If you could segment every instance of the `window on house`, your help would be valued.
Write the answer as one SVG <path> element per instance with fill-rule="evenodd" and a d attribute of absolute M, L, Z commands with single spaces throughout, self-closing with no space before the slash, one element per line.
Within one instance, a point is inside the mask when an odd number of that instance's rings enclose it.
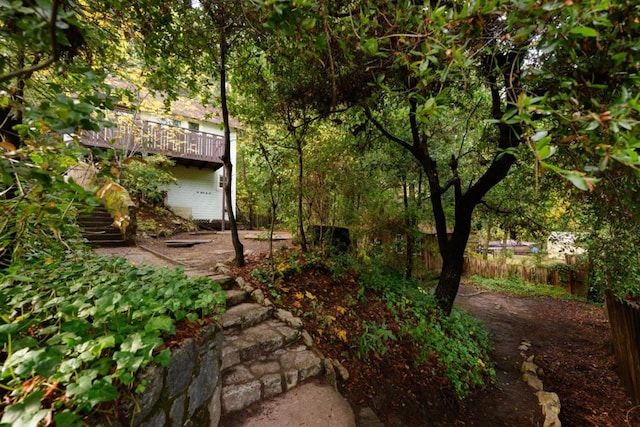
<path fill-rule="evenodd" d="M 160 124 L 176 127 L 181 127 L 182 123 L 180 120 L 164 118 L 159 118 L 158 121 Z"/>
<path fill-rule="evenodd" d="M 191 131 L 199 131 L 199 124 L 197 123 L 192 122 L 188 122 L 188 129 Z"/>
<path fill-rule="evenodd" d="M 224 189 L 225 178 L 224 175 L 220 174 L 218 177 L 219 187 L 220 190 Z"/>

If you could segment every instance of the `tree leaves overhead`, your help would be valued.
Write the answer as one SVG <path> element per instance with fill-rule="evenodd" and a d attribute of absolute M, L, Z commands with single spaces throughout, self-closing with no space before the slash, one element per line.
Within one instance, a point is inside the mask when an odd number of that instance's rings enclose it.
<path fill-rule="evenodd" d="M 300 100 L 320 112 L 359 106 L 382 136 L 408 150 L 423 168 L 428 182 L 441 253 L 447 265 L 447 258 L 460 259 L 470 228 L 471 214 L 490 189 L 503 179 L 517 158 L 525 159 L 521 147 L 528 147 L 534 155 L 536 172 L 541 166 L 558 173 L 581 190 L 590 190 L 597 181 L 595 174 L 614 161 L 637 167 L 637 54 L 638 6 L 626 1 L 593 3 L 513 1 L 485 2 L 432 3 L 367 1 L 361 2 L 281 1 L 255 2 L 264 14 L 259 22 L 268 30 L 255 46 L 275 80 L 281 67 L 286 84 L 274 93 L 279 99 Z M 452 239 L 447 238 L 448 222 L 443 205 L 452 202 L 456 210 Z M 437 132 L 439 124 L 448 121 L 465 125 L 466 130 L 452 129 L 449 133 Z M 457 289 L 453 279 L 450 289 Z"/>

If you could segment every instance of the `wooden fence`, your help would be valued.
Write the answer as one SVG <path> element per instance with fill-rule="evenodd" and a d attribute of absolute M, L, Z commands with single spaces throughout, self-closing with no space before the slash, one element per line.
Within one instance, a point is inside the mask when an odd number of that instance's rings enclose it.
<path fill-rule="evenodd" d="M 637 304 L 633 304 L 618 301 L 609 290 L 606 300 L 606 306 L 611 327 L 615 354 L 618 362 L 619 374 L 629 395 L 632 399 L 635 405 L 640 405 L 640 308 Z"/>
<path fill-rule="evenodd" d="M 464 274 L 471 275 L 476 275 L 489 278 L 502 278 L 517 277 L 528 282 L 538 284 L 545 284 L 563 287 L 571 294 L 583 297 L 587 295 L 588 288 L 587 283 L 588 269 L 582 269 L 578 270 L 568 267 L 562 271 L 556 269 L 541 267 L 529 267 L 522 265 L 501 263 L 502 262 L 469 257 L 465 257 L 464 266 Z M 424 264 L 428 270 L 439 271 L 442 265 L 441 257 L 428 251 L 423 253 L 423 257 Z"/>
<path fill-rule="evenodd" d="M 551 285 L 565 288 L 570 294 L 586 298 L 588 290 L 587 280 L 589 271 L 588 266 L 578 268 L 574 265 L 560 264 L 559 268 L 529 267 L 522 265 L 505 263 L 494 260 L 486 260 L 470 256 L 465 256 L 463 273 L 469 275 L 476 275 L 489 278 L 502 278 L 517 277 L 530 283 Z M 416 246 L 416 253 L 414 253 L 414 261 L 413 276 L 419 278 L 433 277 L 433 273 L 439 273 L 442 266 L 442 260 L 437 250 L 437 240 L 435 234 L 426 234 Z M 381 241 L 385 247 L 385 260 L 386 264 L 400 271 L 404 269 L 406 259 L 405 250 L 404 236 L 400 234 L 393 235 L 389 234 L 381 237 Z M 570 264 L 575 264 L 576 258 L 566 259 Z"/>

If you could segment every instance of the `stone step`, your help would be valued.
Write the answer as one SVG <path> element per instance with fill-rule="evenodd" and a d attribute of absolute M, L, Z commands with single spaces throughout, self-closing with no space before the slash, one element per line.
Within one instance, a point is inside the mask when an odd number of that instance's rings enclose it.
<path fill-rule="evenodd" d="M 266 307 L 262 305 L 253 303 L 242 303 L 232 307 L 222 314 L 222 323 L 223 329 L 243 329 L 248 328 L 261 322 L 272 316 L 273 307 Z"/>
<path fill-rule="evenodd" d="M 113 223 L 114 220 L 112 216 L 108 214 L 104 214 L 106 215 L 89 216 L 83 217 L 79 217 L 77 221 L 81 224 L 109 224 Z"/>
<path fill-rule="evenodd" d="M 226 305 L 227 309 L 245 302 L 247 299 L 248 294 L 244 291 L 236 289 L 230 289 L 225 291 L 226 295 Z"/>
<path fill-rule="evenodd" d="M 233 277 L 226 275 L 208 271 L 201 268 L 195 267 L 186 267 L 185 270 L 185 274 L 189 277 L 207 277 L 216 282 L 220 284 L 223 289 L 226 290 L 232 289 L 235 285 L 235 280 Z"/>
<path fill-rule="evenodd" d="M 113 217 L 107 212 L 93 212 L 95 213 L 89 215 L 85 215 L 78 217 L 78 222 L 84 223 L 87 222 L 104 222 L 109 221 L 113 222 Z"/>
<path fill-rule="evenodd" d="M 96 232 L 84 232 L 83 235 L 86 239 L 90 241 L 113 240 L 122 240 L 122 234 L 118 230 L 110 231 Z"/>
<path fill-rule="evenodd" d="M 233 288 L 236 282 L 233 277 L 227 275 L 210 272 L 206 276 L 212 280 L 220 284 L 223 289 L 228 290 Z"/>
<path fill-rule="evenodd" d="M 243 330 L 236 330 L 232 332 L 226 332 L 223 345 L 223 350 L 222 371 L 235 365 L 257 359 L 282 347 L 288 345 L 297 341 L 301 335 L 300 331 L 287 325 L 283 322 L 273 319 L 268 319 L 256 325 Z"/>
<path fill-rule="evenodd" d="M 223 413 L 241 410 L 259 401 L 268 399 L 285 392 L 324 371 L 323 359 L 308 347 L 310 339 L 304 338 L 305 333 L 301 332 L 302 321 L 284 310 L 275 310 L 265 299 L 261 290 L 255 289 L 242 280 L 230 277 L 231 271 L 225 266 L 217 266 L 218 271 L 214 273 L 198 267 L 186 267 L 185 272 L 191 276 L 206 276 L 221 284 L 226 293 L 227 311 L 222 314 L 221 320 L 224 331 L 221 368 L 222 386 L 221 400 Z"/>
<path fill-rule="evenodd" d="M 235 365 L 223 371 L 222 402 L 222 413 L 227 413 L 243 409 L 258 401 L 270 398 L 285 392 L 306 380 L 322 373 L 323 365 L 321 358 L 303 344 L 292 344 L 286 347 L 278 349 L 269 354 L 249 362 Z"/>
<path fill-rule="evenodd" d="M 223 290 L 218 293 L 224 294 L 225 302 L 225 306 L 227 310 L 233 307 L 246 302 L 248 298 L 248 294 L 243 291 L 235 289 L 229 290 Z"/>
<path fill-rule="evenodd" d="M 98 231 L 106 229 L 113 227 L 113 221 L 111 218 L 110 220 L 100 221 L 95 221 L 77 222 L 82 228 L 84 230 L 94 231 Z"/>
<path fill-rule="evenodd" d="M 89 247 L 116 247 L 129 246 L 131 245 L 123 240 L 125 239 L 115 239 L 111 240 L 96 240 L 92 241 L 90 239 L 87 243 Z"/>

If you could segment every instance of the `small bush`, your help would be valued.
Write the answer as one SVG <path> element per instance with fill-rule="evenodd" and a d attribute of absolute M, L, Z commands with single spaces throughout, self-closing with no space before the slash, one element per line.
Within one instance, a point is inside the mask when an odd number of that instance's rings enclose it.
<path fill-rule="evenodd" d="M 387 327 L 386 323 L 378 324 L 372 322 L 362 321 L 363 332 L 359 339 L 358 345 L 356 349 L 357 354 L 360 359 L 367 360 L 370 354 L 375 353 L 381 356 L 387 352 L 386 342 L 390 340 L 397 340 L 396 336 Z"/>
<path fill-rule="evenodd" d="M 159 154 L 155 154 L 141 159 L 137 158 L 129 158 L 123 165 L 120 175 L 120 182 L 137 202 L 157 206 L 162 205 L 167 192 L 168 185 L 177 183 L 176 178 L 168 171 L 168 167 L 172 166 L 173 162 L 165 156 Z"/>

